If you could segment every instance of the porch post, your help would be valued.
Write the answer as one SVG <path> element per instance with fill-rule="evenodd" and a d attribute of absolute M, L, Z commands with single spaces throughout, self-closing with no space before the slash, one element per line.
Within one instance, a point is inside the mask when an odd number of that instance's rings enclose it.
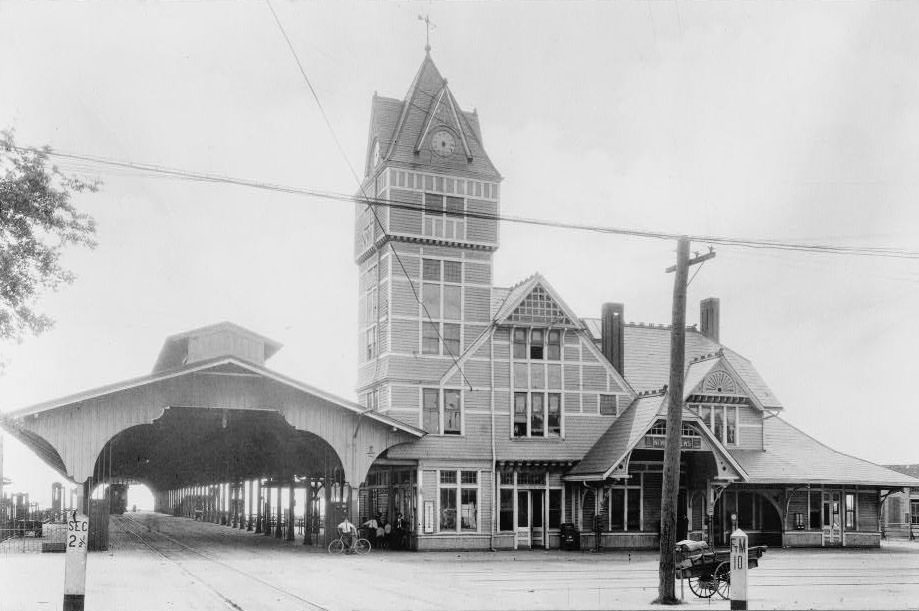
<path fill-rule="evenodd" d="M 294 541 L 294 515 L 295 503 L 294 494 L 295 490 L 293 476 L 290 481 L 289 488 L 288 517 L 286 540 L 289 541 Z"/>
<path fill-rule="evenodd" d="M 282 502 L 282 487 L 279 481 L 279 485 L 277 487 L 277 515 L 275 533 L 275 538 L 281 538 L 282 534 L 282 519 L 283 515 Z"/>

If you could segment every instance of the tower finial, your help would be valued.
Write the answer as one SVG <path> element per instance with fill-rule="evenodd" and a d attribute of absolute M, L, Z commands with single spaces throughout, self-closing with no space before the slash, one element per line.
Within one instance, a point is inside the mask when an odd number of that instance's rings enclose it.
<path fill-rule="evenodd" d="M 431 22 L 429 14 L 423 15 L 418 15 L 418 20 L 424 21 L 426 26 L 426 41 L 425 50 L 426 54 L 430 54 L 431 47 L 430 42 L 430 33 L 431 29 L 436 28 L 436 24 Z"/>

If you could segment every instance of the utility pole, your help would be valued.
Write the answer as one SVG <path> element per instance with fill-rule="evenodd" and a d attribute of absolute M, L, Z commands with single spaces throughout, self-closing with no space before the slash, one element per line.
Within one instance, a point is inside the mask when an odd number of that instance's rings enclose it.
<path fill-rule="evenodd" d="M 672 310 L 670 376 L 667 395 L 669 400 L 666 424 L 666 439 L 664 457 L 661 511 L 659 576 L 659 594 L 655 602 L 661 604 L 679 604 L 675 591 L 676 506 L 678 501 L 685 357 L 685 328 L 687 281 L 689 267 L 715 257 L 714 251 L 689 259 L 690 240 L 686 237 L 680 237 L 677 244 L 677 264 L 665 271 L 675 273 Z"/>

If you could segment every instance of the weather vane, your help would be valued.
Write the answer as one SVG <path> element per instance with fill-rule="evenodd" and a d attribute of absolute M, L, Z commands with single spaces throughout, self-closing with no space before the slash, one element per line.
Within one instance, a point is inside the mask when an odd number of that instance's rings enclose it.
<path fill-rule="evenodd" d="M 431 49 L 430 42 L 430 33 L 431 29 L 436 28 L 436 24 L 431 21 L 429 15 L 425 14 L 426 15 L 418 15 L 418 20 L 424 21 L 426 25 L 426 42 L 425 49 L 426 53 L 429 53 Z"/>

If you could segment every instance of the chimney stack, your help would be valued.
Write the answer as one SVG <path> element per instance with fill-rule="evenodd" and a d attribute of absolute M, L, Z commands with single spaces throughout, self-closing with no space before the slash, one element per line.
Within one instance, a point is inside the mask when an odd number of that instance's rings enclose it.
<path fill-rule="evenodd" d="M 620 303 L 606 303 L 602 305 L 601 320 L 601 352 L 620 374 L 624 375 L 624 330 L 624 305 Z"/>
<path fill-rule="evenodd" d="M 719 342 L 720 310 L 720 299 L 711 297 L 701 301 L 700 306 L 700 325 L 702 335 L 716 342 Z"/>

